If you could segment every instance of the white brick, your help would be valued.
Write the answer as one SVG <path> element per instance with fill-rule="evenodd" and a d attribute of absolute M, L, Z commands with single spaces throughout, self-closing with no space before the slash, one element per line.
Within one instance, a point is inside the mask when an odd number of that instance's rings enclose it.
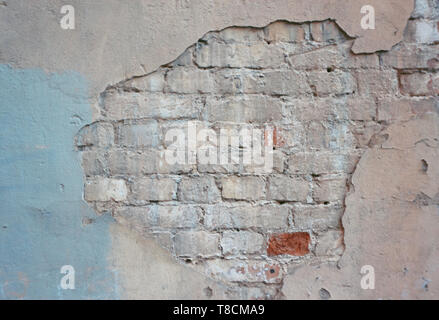
<path fill-rule="evenodd" d="M 271 200 L 284 201 L 300 201 L 305 202 L 307 198 L 309 191 L 309 183 L 305 180 L 296 178 L 292 178 L 282 175 L 278 175 L 273 177 L 269 177 L 268 182 L 268 189 L 267 198 Z"/>
<path fill-rule="evenodd" d="M 125 180 L 119 179 L 115 179 L 102 178 L 94 180 L 90 180 L 86 182 L 84 194 L 85 194 L 85 200 L 90 201 L 112 201 L 110 200 L 119 201 L 124 201 L 127 197 L 128 191 Z"/>
<path fill-rule="evenodd" d="M 220 199 L 220 192 L 217 187 L 215 181 L 213 177 L 195 177 L 191 178 L 185 177 L 180 181 L 178 195 L 178 199 L 181 201 L 195 202 L 202 203 L 209 203 L 218 202 Z"/>
<path fill-rule="evenodd" d="M 210 234 L 206 232 L 202 231 L 181 231 L 175 235 L 174 242 L 175 250 L 177 255 L 183 257 L 204 257 L 219 256 L 221 253 L 219 246 L 219 234 Z"/>
<path fill-rule="evenodd" d="M 173 200 L 176 194 L 177 184 L 173 179 L 169 178 L 141 178 L 134 181 L 132 185 L 132 193 L 130 196 L 131 202 L 136 202 L 140 200 L 151 201 L 166 201 Z"/>
<path fill-rule="evenodd" d="M 265 182 L 262 178 L 249 176 L 243 177 L 239 177 L 233 176 L 233 177 L 222 178 L 222 193 L 223 197 L 227 199 L 246 200 L 259 200 L 264 198 L 265 192 Z"/>
<path fill-rule="evenodd" d="M 233 231 L 224 231 L 223 235 L 220 243 L 224 254 L 228 255 L 247 254 L 251 254 L 260 253 L 263 249 L 264 243 L 264 239 L 262 235 L 258 233 L 245 231 L 241 231 L 237 232 Z"/>
<path fill-rule="evenodd" d="M 207 228 L 212 229 L 241 229 L 252 228 L 265 230 L 273 230 L 288 229 L 288 221 L 290 214 L 290 208 L 286 206 L 269 205 L 259 206 L 246 206 L 242 205 L 229 207 L 224 205 L 218 205 L 216 206 L 207 206 L 205 209 L 205 217 L 204 222 Z"/>

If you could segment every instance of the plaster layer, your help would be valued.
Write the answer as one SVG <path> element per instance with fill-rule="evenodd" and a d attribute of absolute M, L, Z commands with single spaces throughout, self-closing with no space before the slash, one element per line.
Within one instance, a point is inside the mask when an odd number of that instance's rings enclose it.
<path fill-rule="evenodd" d="M 307 0 L 275 0 L 271 1 L 223 0 L 133 0 L 129 2 L 117 0 L 68 1 L 75 8 L 76 22 L 76 30 L 63 30 L 60 26 L 61 17 L 60 8 L 67 3 L 60 0 L 47 0 L 36 2 L 30 2 L 25 0 L 5 1 L 6 5 L 0 7 L 1 48 L 0 62 L 10 64 L 17 68 L 28 68 L 37 67 L 50 72 L 73 70 L 79 72 L 90 81 L 90 97 L 94 100 L 101 91 L 108 85 L 130 77 L 151 72 L 161 65 L 173 60 L 189 46 L 210 31 L 223 29 L 230 26 L 247 26 L 262 27 L 276 20 L 284 20 L 294 22 L 317 21 L 332 19 L 350 36 L 356 39 L 353 49 L 355 53 L 372 52 L 380 50 L 388 50 L 401 39 L 408 18 L 413 9 L 413 0 L 371 0 L 366 3 L 361 0 L 348 1 L 324 0 L 311 1 Z M 376 30 L 363 30 L 360 25 L 362 16 L 360 9 L 365 4 L 374 6 L 376 13 Z"/>

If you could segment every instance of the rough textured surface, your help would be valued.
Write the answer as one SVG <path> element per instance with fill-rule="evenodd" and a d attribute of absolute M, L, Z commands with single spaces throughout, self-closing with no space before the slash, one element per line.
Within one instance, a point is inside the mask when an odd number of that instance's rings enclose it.
<path fill-rule="evenodd" d="M 230 28 L 207 34 L 174 61 L 145 76 L 128 79 L 108 88 L 101 94 L 100 115 L 94 126 L 105 128 L 113 126 L 114 140 L 100 145 L 80 143 L 87 140 L 79 137 L 77 146 L 83 152 L 83 162 L 92 154 L 103 166 L 103 170 L 93 170 L 85 178 L 98 186 L 121 178 L 127 183 L 128 196 L 122 192 L 116 200 L 114 187 L 103 191 L 104 196 L 84 196 L 99 213 L 111 212 L 118 222 L 147 235 L 153 234 L 159 243 L 176 258 L 208 276 L 224 283 L 229 290 L 257 288 L 267 297 L 276 298 L 283 296 L 282 286 L 291 267 L 302 264 L 318 264 L 339 261 L 345 249 L 344 227 L 340 221 L 347 204 L 346 194 L 356 184 L 350 180 L 359 160 L 370 149 L 384 148 L 392 139 L 390 123 L 378 120 L 380 102 L 398 100 L 405 96 L 434 95 L 435 91 L 407 92 L 403 86 L 413 69 L 395 68 L 382 62 L 393 53 L 356 55 L 351 53 L 352 39 L 330 21 L 302 24 L 275 22 L 263 28 Z M 170 129 L 183 129 L 189 131 L 188 123 L 197 124 L 196 132 L 207 127 L 215 136 L 224 127 L 229 129 L 273 127 L 273 145 L 282 164 L 269 172 L 259 172 L 256 167 L 238 162 L 224 165 L 202 163 L 200 150 L 195 161 L 184 168 L 179 165 L 171 165 L 163 158 L 169 144 L 165 137 Z M 186 213 L 182 224 L 171 224 L 159 213 L 176 209 Z M 151 160 L 163 169 L 143 170 Z M 409 135 L 400 142 L 404 144 L 421 137 Z M 135 170 L 120 170 L 127 162 Z M 381 195 L 388 185 L 384 184 L 376 190 Z M 427 75 L 434 76 L 434 69 L 427 69 Z M 437 138 L 437 131 L 432 131 L 429 136 Z M 412 82 L 423 87 L 419 78 Z M 316 29 L 323 31 L 315 36 Z M 268 266 L 276 266 L 273 272 Z"/>
<path fill-rule="evenodd" d="M 438 8 L 436 0 L 417 0 L 409 22 L 413 1 L 370 1 L 377 8 L 377 27 L 373 32 L 360 30 L 360 0 L 347 7 L 343 1 L 259 1 L 245 2 L 167 1 L 161 2 L 135 1 L 123 11 L 116 0 L 86 4 L 73 1 L 79 15 L 78 30 L 69 33 L 59 28 L 61 1 L 45 1 L 42 6 L 16 0 L 0 7 L 2 49 L 0 60 L 17 68 L 37 67 L 50 71 L 79 70 L 90 83 L 88 91 L 93 108 L 93 123 L 80 130 L 75 143 L 81 154 L 86 198 L 100 216 L 91 216 L 80 198 L 78 177 L 67 179 L 64 174 L 45 185 L 58 188 L 64 198 L 52 191 L 42 203 L 21 194 L 16 202 L 27 206 L 24 212 L 7 209 L 8 214 L 2 216 L 0 282 L 0 298 L 82 297 L 271 299 L 276 298 L 437 298 L 437 249 L 433 240 L 437 232 L 438 179 L 437 175 L 438 107 Z M 274 172 L 263 175 L 253 166 L 200 164 L 169 165 L 163 159 L 163 134 L 169 127 L 192 120 L 215 130 L 226 122 L 231 126 L 258 126 L 273 122 Z M 72 149 L 71 125 L 76 130 L 91 119 L 71 111 L 54 126 L 44 117 L 42 131 L 64 141 L 53 144 L 36 134 L 14 146 L 21 158 L 33 145 L 41 167 L 50 162 L 44 152 L 64 146 L 68 148 L 56 163 L 65 165 L 47 176 L 77 172 L 64 166 L 77 160 Z M 68 105 L 73 110 L 85 101 L 70 80 L 50 82 L 37 71 L 37 76 L 20 78 L 9 100 L 32 99 L 37 83 L 49 83 L 50 99 L 38 99 L 42 114 L 52 114 L 51 107 Z M 276 234 L 304 232 L 311 236 L 306 256 L 266 256 L 270 237 Z M 59 290 L 59 266 L 70 263 L 77 267 L 79 290 L 73 293 Z M 360 268 L 367 264 L 376 267 L 376 290 L 362 290 Z M 50 266 L 21 249 L 37 242 Z M 37 182 L 29 184 L 28 195 L 44 190 L 39 168 L 33 171 Z M 14 130 L 22 126 L 22 116 L 7 117 Z M 23 85 L 34 89 L 29 95 L 14 94 Z M 6 168 L 6 176 L 28 177 Z M 13 232 L 30 235 L 17 243 Z M 225 28 L 233 25 L 253 26 L 261 28 Z M 222 30 L 206 34 L 197 44 L 190 46 L 209 30 Z M 15 184 L 7 184 L 8 190 L 18 190 Z M 389 52 L 372 52 L 393 47 Z M 9 71 L 0 70 L 10 79 Z M 60 255 L 53 245 L 66 254 Z"/>
<path fill-rule="evenodd" d="M 267 250 L 267 254 L 270 256 L 282 255 L 285 254 L 295 256 L 302 256 L 308 254 L 309 252 L 310 237 L 308 233 L 304 232 L 295 232 L 297 233 L 285 234 L 277 234 L 270 237 L 268 246 Z"/>
<path fill-rule="evenodd" d="M 2 52 L 0 62 L 10 64 L 17 68 L 33 68 L 37 67 L 50 72 L 62 72 L 66 70 L 74 70 L 81 73 L 90 83 L 90 96 L 95 103 L 98 94 L 109 84 L 113 84 L 125 78 L 152 72 L 162 65 L 173 60 L 190 45 L 194 43 L 206 33 L 215 30 L 221 30 L 230 26 L 250 26 L 261 27 L 277 20 L 284 20 L 294 22 L 333 20 L 350 36 L 357 38 L 354 49 L 358 53 L 389 49 L 401 39 L 405 26 L 414 6 L 414 0 L 371 0 L 366 3 L 376 8 L 376 24 L 378 28 L 374 30 L 363 30 L 359 22 L 363 16 L 360 11 L 365 2 L 361 0 L 351 0 L 349 4 L 339 0 L 270 0 L 239 1 L 231 0 L 131 0 L 129 4 L 121 0 L 68 1 L 76 10 L 76 29 L 72 31 L 61 30 L 59 23 L 62 16 L 59 11 L 66 1 L 58 0 L 45 0 L 41 3 L 35 3 L 24 0 L 5 1 L 6 6 L 0 6 L 0 27 L 2 31 Z M 320 36 L 322 31 L 315 27 L 315 35 Z M 277 33 L 279 38 L 286 34 L 282 31 Z M 418 12 L 427 10 L 420 6 Z"/>

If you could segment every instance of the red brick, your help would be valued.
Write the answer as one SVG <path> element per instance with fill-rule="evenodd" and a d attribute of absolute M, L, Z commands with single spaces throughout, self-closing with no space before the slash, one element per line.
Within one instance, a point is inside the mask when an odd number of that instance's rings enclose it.
<path fill-rule="evenodd" d="M 273 235 L 269 240 L 269 245 L 267 251 L 267 255 L 272 256 L 286 254 L 297 256 L 302 256 L 308 254 L 309 252 L 310 235 L 306 232 L 297 232 L 295 233 L 286 233 Z"/>

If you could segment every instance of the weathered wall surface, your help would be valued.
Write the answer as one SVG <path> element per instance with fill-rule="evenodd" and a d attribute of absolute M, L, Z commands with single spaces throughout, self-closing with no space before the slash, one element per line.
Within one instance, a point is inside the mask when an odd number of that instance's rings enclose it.
<path fill-rule="evenodd" d="M 34 125 L 38 114 L 50 112 L 53 104 L 32 82 L 47 82 L 64 112 L 59 118 L 60 126 L 42 125 L 43 137 L 56 136 L 58 142 L 40 141 L 31 133 L 27 141 L 2 140 L 2 148 L 14 145 L 21 157 L 26 148 L 42 145 L 55 152 L 49 157 L 38 148 L 34 156 L 48 158 L 41 165 L 65 173 L 67 163 L 77 167 L 80 152 L 83 169 L 49 182 L 36 175 L 37 183 L 29 184 L 32 174 L 22 174 L 22 187 L 11 187 L 21 174 L 4 165 L 5 178 L 2 213 L 1 280 L 0 297 L 5 298 L 266 298 L 437 298 L 437 250 L 433 240 L 437 230 L 438 49 L 438 2 L 417 0 L 414 12 L 412 1 L 371 1 L 377 11 L 377 30 L 364 31 L 359 27 L 361 0 L 347 7 L 341 1 L 208 2 L 194 1 L 134 2 L 128 6 L 115 2 L 76 3 L 79 29 L 69 33 L 59 28 L 58 1 L 48 1 L 37 8 L 19 1 L 0 7 L 3 27 L 1 61 L 17 68 L 38 67 L 48 71 L 79 70 L 89 81 L 88 93 L 73 91 L 69 79 L 51 85 L 51 80 L 25 77 L 3 91 L 8 105 L 2 103 L 2 121 L 17 129 L 24 118 L 4 111 L 19 100 L 22 85 L 32 88 L 23 105 L 36 111 L 27 123 Z M 163 159 L 166 131 L 183 126 L 190 120 L 210 129 L 274 126 L 274 172 L 265 173 L 244 165 L 209 165 L 169 166 Z M 59 290 L 59 266 L 72 263 L 80 275 L 75 292 Z M 377 273 L 376 290 L 362 290 L 360 268 L 366 264 L 374 266 Z M 61 187 L 65 194 L 61 198 L 48 189 L 46 200 L 23 201 L 24 193 L 36 193 L 40 185 Z M 73 98 L 73 109 L 87 99 L 92 118 L 65 111 L 65 96 Z M 84 198 L 97 214 L 87 211 L 80 190 L 82 174 L 85 178 Z M 67 255 L 61 259 L 49 256 L 55 252 L 54 240 Z M 28 248 L 37 238 L 40 243 L 38 256 Z M 73 199 L 73 205 L 54 205 L 59 199 Z M 15 73 L 8 66 L 1 71 L 6 79 Z M 27 23 L 18 26 L 16 16 L 25 16 Z M 389 49 L 404 36 L 404 41 L 388 52 L 374 52 Z M 33 160 L 20 166 L 24 170 L 36 164 Z M 71 225 L 61 218 L 70 212 Z M 298 23 L 271 22 L 282 19 Z M 94 278 L 95 270 L 106 270 Z M 52 160 L 59 154 L 65 161 Z M 253 26 L 225 28 L 232 25 Z"/>

